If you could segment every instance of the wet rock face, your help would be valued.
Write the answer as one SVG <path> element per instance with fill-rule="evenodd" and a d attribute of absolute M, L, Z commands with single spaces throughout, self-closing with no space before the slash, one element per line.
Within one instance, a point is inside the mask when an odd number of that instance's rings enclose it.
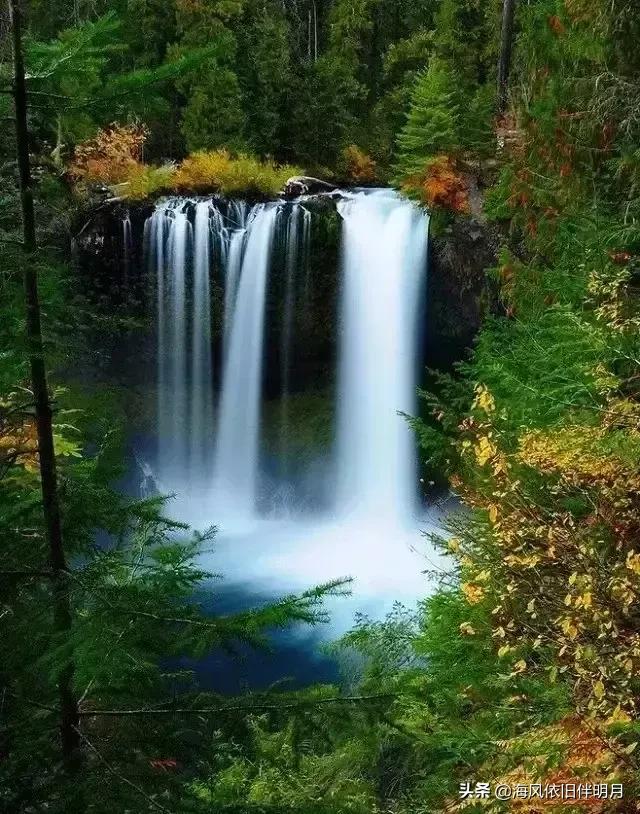
<path fill-rule="evenodd" d="M 139 296 L 144 290 L 144 281 L 140 272 L 143 266 L 143 233 L 145 220 L 153 212 L 153 206 L 147 203 L 128 206 L 118 203 L 103 203 L 88 211 L 80 213 L 76 218 L 72 232 L 72 249 L 76 270 L 84 282 L 87 294 L 93 298 L 97 297 L 109 299 L 116 308 L 126 302 L 131 303 L 133 297 Z M 130 225 L 128 235 L 124 232 L 123 224 L 128 217 Z"/>
<path fill-rule="evenodd" d="M 430 367 L 447 368 L 454 362 L 464 357 L 467 350 L 471 347 L 485 315 L 496 312 L 498 306 L 497 291 L 486 271 L 496 265 L 500 238 L 498 230 L 479 219 L 459 216 L 454 219 L 442 232 L 433 236 L 430 242 L 430 257 L 427 290 L 427 311 L 425 325 L 426 356 Z"/>

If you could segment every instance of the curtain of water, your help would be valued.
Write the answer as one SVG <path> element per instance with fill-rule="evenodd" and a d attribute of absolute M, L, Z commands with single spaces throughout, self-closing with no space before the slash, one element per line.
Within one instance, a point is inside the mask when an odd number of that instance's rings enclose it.
<path fill-rule="evenodd" d="M 130 274 L 130 267 L 132 251 L 132 226 L 129 214 L 128 212 L 122 222 L 122 249 L 123 253 L 122 257 L 124 274 L 124 280 L 125 284 L 128 282 Z"/>
<path fill-rule="evenodd" d="M 305 281 L 304 287 L 305 309 L 308 310 L 308 305 L 310 297 L 311 285 L 311 274 L 310 251 L 311 245 L 311 211 L 303 207 L 303 239 L 302 237 L 303 247 L 304 279 Z"/>
<path fill-rule="evenodd" d="M 258 204 L 252 207 L 240 202 L 173 200 L 159 204 L 145 227 L 145 242 L 157 285 L 159 481 L 167 488 L 207 494 L 212 517 L 244 520 L 254 515 L 258 487 L 266 296 L 275 232 L 280 227 L 284 242 L 284 272 L 280 343 L 281 386 L 280 451 L 285 461 L 289 438 L 295 431 L 289 410 L 299 314 L 305 327 L 311 318 L 310 271 L 311 212 L 302 204 Z M 382 526 L 410 521 L 415 506 L 416 490 L 414 442 L 405 420 L 398 414 L 415 412 L 417 322 L 426 270 L 428 219 L 421 210 L 389 190 L 361 194 L 346 194 L 337 207 L 343 220 L 336 454 L 336 516 L 353 517 Z M 213 400 L 211 278 L 219 269 L 224 286 L 224 306 L 222 332 L 222 380 L 217 411 Z"/>
<path fill-rule="evenodd" d="M 158 477 L 164 489 L 206 490 L 212 471 L 214 417 L 210 270 L 213 258 L 213 243 L 220 256 L 220 243 L 224 241 L 226 225 L 211 201 L 192 202 L 178 199 L 160 203 L 145 225 L 145 237 L 148 267 L 155 272 L 156 290 L 157 338 Z"/>
<path fill-rule="evenodd" d="M 173 222 L 170 230 L 168 251 L 169 255 L 168 296 L 167 325 L 171 351 L 169 358 L 169 379 L 170 397 L 167 405 L 170 410 L 169 424 L 171 428 L 169 461 L 176 475 L 184 481 L 188 476 L 189 433 L 190 427 L 186 418 L 188 414 L 188 368 L 186 293 L 186 279 L 189 245 L 192 238 L 192 228 L 184 209 L 176 209 L 173 213 Z"/>
<path fill-rule="evenodd" d="M 219 234 L 224 227 L 221 220 L 215 218 L 216 211 L 208 200 L 196 203 L 194 225 L 194 240 L 191 345 L 191 395 L 190 456 L 189 473 L 192 480 L 191 490 L 209 480 L 211 473 L 213 422 L 214 413 L 213 402 L 210 275 L 211 233 L 212 227 L 215 234 Z"/>
<path fill-rule="evenodd" d="M 281 376 L 280 452 L 282 468 L 286 475 L 288 465 L 289 413 L 290 380 L 292 358 L 292 346 L 294 322 L 296 272 L 300 262 L 300 224 L 302 208 L 299 204 L 293 204 L 287 220 L 285 251 L 285 292 L 280 354 Z"/>
<path fill-rule="evenodd" d="M 252 209 L 246 228 L 246 244 L 230 318 L 228 338 L 225 356 L 217 428 L 213 498 L 215 510 L 228 518 L 244 520 L 252 516 L 255 509 L 259 453 L 259 426 L 264 345 L 264 322 L 267 281 L 278 206 L 270 204 L 261 204 Z"/>
<path fill-rule="evenodd" d="M 398 412 L 413 414 L 415 405 L 417 317 L 426 267 L 428 232 L 427 218 L 419 209 L 392 192 L 384 190 L 343 200 L 337 205 L 343 220 L 342 290 L 336 476 L 337 513 L 365 524 L 397 526 L 409 522 L 416 507 L 416 476 L 413 439 L 409 428 Z"/>
<path fill-rule="evenodd" d="M 242 227 L 230 235 L 227 254 L 225 277 L 224 322 L 224 334 L 225 356 L 228 352 L 231 326 L 240 274 L 242 259 L 245 247 L 246 235 L 246 229 Z"/>

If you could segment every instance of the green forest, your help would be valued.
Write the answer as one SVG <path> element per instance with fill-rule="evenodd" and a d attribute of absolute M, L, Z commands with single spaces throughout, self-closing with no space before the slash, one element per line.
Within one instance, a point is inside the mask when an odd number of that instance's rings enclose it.
<path fill-rule="evenodd" d="M 0 812 L 66 814 L 138 812 L 268 814 L 431 814 L 478 812 L 626 814 L 640 809 L 640 281 L 640 6 L 633 0 L 0 0 L 0 515 Z M 341 669 L 336 681 L 218 691 L 201 684 L 189 665 L 218 650 L 233 659 L 272 648 L 271 632 L 324 627 L 358 574 L 343 574 L 269 602 L 218 615 L 197 599 L 213 575 L 200 556 L 211 549 L 215 575 L 217 527 L 197 528 L 172 515 L 168 495 L 131 496 L 123 487 L 129 415 L 119 388 L 92 384 L 125 337 L 134 344 L 149 329 L 135 302 L 125 303 L 116 281 L 96 294 L 79 271 L 73 248 L 93 217 L 107 206 L 152 208 L 163 197 L 210 195 L 262 203 L 276 199 L 293 179 L 317 179 L 334 189 L 391 187 L 430 215 L 431 241 L 457 230 L 485 230 L 495 244 L 495 262 L 482 269 L 481 328 L 455 362 L 421 372 L 418 414 L 406 417 L 418 442 L 422 480 L 457 499 L 443 530 L 423 537 L 448 563 L 426 585 L 415 608 L 400 602 L 383 618 L 363 614 L 325 649 Z M 300 400 L 298 433 L 323 434 L 322 419 Z"/>

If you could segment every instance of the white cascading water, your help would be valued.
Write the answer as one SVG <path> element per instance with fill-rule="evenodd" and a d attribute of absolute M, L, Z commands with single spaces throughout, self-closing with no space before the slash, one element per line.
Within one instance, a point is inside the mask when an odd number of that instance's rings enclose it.
<path fill-rule="evenodd" d="M 304 290 L 305 302 L 305 307 L 308 307 L 308 303 L 310 295 L 311 283 L 311 267 L 310 258 L 311 236 L 311 211 L 303 207 L 303 233 L 302 237 L 303 251 L 303 259 L 305 271 L 305 286 Z"/>
<path fill-rule="evenodd" d="M 190 446 L 188 440 L 189 427 L 185 418 L 188 414 L 188 367 L 186 296 L 186 271 L 187 255 L 192 235 L 192 228 L 185 211 L 181 210 L 174 213 L 174 221 L 170 234 L 169 244 L 170 262 L 170 307 L 168 325 L 172 352 L 170 360 L 170 372 L 169 379 L 172 396 L 170 421 L 171 431 L 171 459 L 177 472 L 184 476 L 187 472 L 187 463 Z"/>
<path fill-rule="evenodd" d="M 190 201 L 176 200 L 161 202 L 145 226 L 145 237 L 149 269 L 155 269 L 157 330 L 158 480 L 167 491 L 188 488 L 191 492 L 204 490 L 211 475 L 211 463 L 213 447 L 213 378 L 210 281 L 211 243 L 211 202 L 197 201 L 192 225 L 189 218 Z"/>
<path fill-rule="evenodd" d="M 354 610 L 378 613 L 398 599 L 409 601 L 424 593 L 424 563 L 414 552 L 420 544 L 415 443 L 406 419 L 398 413 L 414 414 L 418 361 L 418 325 L 426 279 L 428 219 L 422 210 L 390 190 L 343 193 L 336 204 L 343 223 L 338 313 L 337 412 L 333 465 L 325 450 L 288 468 L 291 439 L 308 428 L 296 426 L 293 404 L 300 384 L 293 374 L 300 349 L 304 355 L 305 332 L 314 328 L 319 281 L 312 279 L 312 213 L 306 201 L 249 205 L 238 202 L 175 199 L 160 203 L 145 226 L 144 241 L 157 286 L 158 354 L 158 481 L 161 492 L 177 492 L 179 499 L 169 512 L 201 529 L 215 523 L 221 528 L 210 570 L 225 572 L 226 583 L 255 587 L 256 593 L 284 593 L 345 575 L 357 577 L 353 600 L 331 606 L 339 630 L 349 628 Z M 261 428 L 265 336 L 278 337 L 280 397 L 270 448 Z M 301 493 L 330 482 L 334 497 L 324 512 L 305 509 L 297 499 L 297 477 L 306 478 Z M 278 318 L 278 326 L 265 326 L 270 274 L 281 273 L 282 302 L 270 302 L 269 314 Z M 222 374 L 214 405 L 212 345 L 221 359 Z M 222 323 L 214 326 L 211 313 L 220 314 Z M 210 301 L 222 285 L 221 302 Z M 271 507 L 263 486 L 273 490 Z"/>
<path fill-rule="evenodd" d="M 210 224 L 212 209 L 210 201 L 201 201 L 196 204 L 194 223 L 193 276 L 192 299 L 191 354 L 190 462 L 191 490 L 205 485 L 211 474 L 212 443 L 214 410 L 213 404 L 211 311 L 210 280 L 211 231 Z"/>
<path fill-rule="evenodd" d="M 192 490 L 213 494 L 214 510 L 229 515 L 251 516 L 255 508 L 260 452 L 259 433 L 266 288 L 277 220 L 282 219 L 284 239 L 284 296 L 280 353 L 281 367 L 280 450 L 284 457 L 290 432 L 289 402 L 296 280 L 303 278 L 303 311 L 309 288 L 310 210 L 296 202 L 285 211 L 279 204 L 259 204 L 250 209 L 241 202 L 231 202 L 225 212 L 210 200 L 161 202 L 145 229 L 148 250 L 154 254 L 157 281 L 158 353 L 159 478 L 164 484 L 184 483 Z M 416 503 L 414 442 L 401 412 L 412 414 L 415 406 L 417 317 L 425 277 L 428 223 L 425 213 L 390 190 L 345 195 L 337 204 L 343 223 L 343 242 L 336 456 L 336 515 L 385 525 L 407 521 L 413 514 Z M 216 423 L 214 419 L 210 274 L 215 261 L 220 263 L 224 279 L 224 327 L 223 372 Z"/>
<path fill-rule="evenodd" d="M 290 381 L 295 299 L 296 293 L 296 272 L 300 262 L 299 252 L 300 244 L 300 220 L 303 207 L 296 203 L 292 207 L 288 217 L 285 248 L 285 294 L 281 340 L 280 358 L 281 368 L 281 410 L 280 433 L 280 450 L 282 469 L 286 474 L 287 468 L 288 446 L 290 429 L 289 422 Z"/>
<path fill-rule="evenodd" d="M 339 515 L 367 525 L 390 527 L 406 525 L 413 518 L 417 505 L 415 443 L 410 429 L 399 411 L 410 415 L 415 414 L 417 321 L 425 278 L 428 238 L 428 219 L 421 210 L 392 191 L 382 190 L 350 197 L 338 203 L 338 209 L 344 221 L 343 234 L 341 325 L 339 372 L 336 478 L 336 510 Z"/>
<path fill-rule="evenodd" d="M 188 411 L 187 375 L 188 363 L 186 297 L 186 269 L 192 236 L 192 228 L 182 206 L 161 205 L 154 215 L 155 222 L 152 228 L 156 252 L 158 303 L 158 408 L 160 445 L 159 464 L 160 478 L 184 483 L 187 473 L 187 464 L 189 452 L 187 415 Z"/>
<path fill-rule="evenodd" d="M 255 509 L 259 456 L 259 427 L 264 346 L 264 316 L 267 281 L 278 206 L 265 204 L 256 206 L 252 211 L 247 226 L 246 244 L 229 325 L 228 345 L 225 352 L 222 386 L 218 416 L 213 487 L 213 508 L 223 516 L 243 522 L 252 517 Z"/>
<path fill-rule="evenodd" d="M 125 284 L 128 282 L 130 274 L 130 267 L 132 252 L 132 225 L 129 213 L 127 213 L 122 223 L 122 248 L 123 252 L 122 256 L 124 275 L 124 280 Z"/>
<path fill-rule="evenodd" d="M 226 261 L 224 305 L 224 335 L 225 353 L 228 349 L 232 320 L 240 275 L 242 259 L 246 240 L 246 230 L 244 227 L 232 233 L 230 237 Z"/>

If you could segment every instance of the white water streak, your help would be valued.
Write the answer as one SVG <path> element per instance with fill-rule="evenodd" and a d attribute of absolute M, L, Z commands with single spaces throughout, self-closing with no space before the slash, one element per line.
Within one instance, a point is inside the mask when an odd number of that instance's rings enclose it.
<path fill-rule="evenodd" d="M 211 467 L 213 424 L 214 411 L 213 405 L 212 356 L 210 273 L 211 238 L 210 227 L 211 205 L 209 201 L 197 202 L 195 211 L 191 341 L 191 366 L 190 457 L 189 472 L 193 480 L 192 489 L 200 485 L 210 477 Z"/>
<path fill-rule="evenodd" d="M 417 316 L 426 269 L 428 222 L 421 210 L 392 192 L 384 190 L 355 196 L 337 205 L 344 220 L 342 270 L 343 276 L 338 404 L 337 469 L 337 514 L 363 523 L 395 527 L 410 522 L 417 505 L 415 446 L 411 431 L 399 410 L 410 415 L 415 413 Z"/>
<path fill-rule="evenodd" d="M 246 247 L 238 284 L 224 365 L 218 420 L 213 497 L 215 509 L 220 513 L 243 521 L 251 518 L 255 511 L 259 453 L 259 425 L 264 344 L 264 321 L 267 280 L 278 207 L 273 205 L 258 205 L 254 209 L 247 227 Z"/>

